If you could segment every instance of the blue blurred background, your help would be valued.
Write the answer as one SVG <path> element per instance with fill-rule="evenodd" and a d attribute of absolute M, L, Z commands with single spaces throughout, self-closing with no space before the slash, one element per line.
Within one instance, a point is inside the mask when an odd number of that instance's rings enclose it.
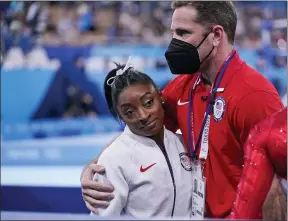
<path fill-rule="evenodd" d="M 104 99 L 103 82 L 105 76 L 114 66 L 113 61 L 124 63 L 131 54 L 135 67 L 150 75 L 162 89 L 175 75 L 170 74 L 164 55 L 166 49 L 171 39 L 170 27 L 171 15 L 170 2 L 103 2 L 21 2 L 11 1 L 1 17 L 1 210 L 73 213 L 88 213 L 82 200 L 80 189 L 80 175 L 82 167 L 95 157 L 107 143 L 123 129 L 119 123 L 111 117 Z M 238 14 L 238 23 L 236 35 L 235 46 L 239 51 L 241 58 L 271 81 L 286 105 L 287 93 L 287 82 L 286 78 L 287 64 L 287 2 L 268 1 L 244 2 L 235 2 Z"/>

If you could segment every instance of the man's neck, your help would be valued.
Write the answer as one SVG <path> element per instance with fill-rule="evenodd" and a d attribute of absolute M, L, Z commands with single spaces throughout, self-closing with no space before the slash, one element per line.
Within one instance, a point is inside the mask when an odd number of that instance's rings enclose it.
<path fill-rule="evenodd" d="M 215 80 L 217 75 L 220 70 L 220 68 L 223 64 L 229 55 L 232 51 L 233 50 L 233 46 L 231 45 L 230 47 L 226 48 L 226 50 L 219 50 L 215 56 L 214 61 L 211 62 L 209 67 L 204 71 L 202 73 L 202 79 L 205 85 L 210 86 L 212 86 Z"/>

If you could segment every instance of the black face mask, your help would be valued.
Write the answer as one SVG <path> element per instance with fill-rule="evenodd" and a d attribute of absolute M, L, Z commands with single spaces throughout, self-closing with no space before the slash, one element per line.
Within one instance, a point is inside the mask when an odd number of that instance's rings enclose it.
<path fill-rule="evenodd" d="M 165 55 L 168 65 L 172 74 L 195 74 L 199 70 L 200 66 L 209 56 L 212 52 L 214 48 L 214 45 L 213 47 L 206 57 L 204 58 L 202 62 L 200 62 L 199 54 L 197 50 L 206 39 L 211 32 L 212 30 L 208 33 L 207 33 L 197 47 L 193 46 L 193 45 L 183 41 L 173 38 L 170 43 L 167 50 L 166 49 Z"/>

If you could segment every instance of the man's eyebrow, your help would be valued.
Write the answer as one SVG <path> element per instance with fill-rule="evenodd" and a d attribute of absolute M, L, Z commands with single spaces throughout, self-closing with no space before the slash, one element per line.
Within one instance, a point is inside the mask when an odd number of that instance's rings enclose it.
<path fill-rule="evenodd" d="M 192 33 L 192 30 L 190 30 L 185 28 L 179 27 L 181 28 L 177 28 L 176 27 L 175 32 L 187 32 Z"/>

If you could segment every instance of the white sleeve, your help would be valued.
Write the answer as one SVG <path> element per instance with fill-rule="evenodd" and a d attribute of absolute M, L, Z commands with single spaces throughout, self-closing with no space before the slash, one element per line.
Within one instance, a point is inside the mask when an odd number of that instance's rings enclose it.
<path fill-rule="evenodd" d="M 109 152 L 114 155 L 109 155 L 107 152 L 102 154 L 98 160 L 98 164 L 104 166 L 105 170 L 105 174 L 95 174 L 94 180 L 97 180 L 102 183 L 107 183 L 111 184 L 114 188 L 114 199 L 110 200 L 110 204 L 107 208 L 99 207 L 97 208 L 99 215 L 104 216 L 120 216 L 122 212 L 125 207 L 127 200 L 129 191 L 129 187 L 128 183 L 130 178 L 128 176 L 129 163 L 115 152 L 113 153 Z M 126 165 L 126 169 L 122 167 Z"/>

